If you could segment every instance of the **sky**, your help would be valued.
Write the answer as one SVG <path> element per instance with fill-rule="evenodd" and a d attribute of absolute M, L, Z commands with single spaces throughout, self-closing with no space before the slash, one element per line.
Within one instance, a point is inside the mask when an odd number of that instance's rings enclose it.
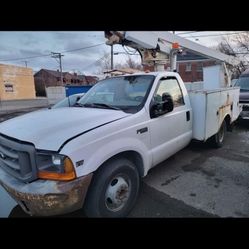
<path fill-rule="evenodd" d="M 100 71 L 97 61 L 103 57 L 105 53 L 110 53 L 110 46 L 106 45 L 105 42 L 104 32 L 98 31 L 97 32 L 91 31 L 70 31 L 56 31 L 42 32 L 38 31 L 28 32 L 20 32 L 9 31 L 7 32 L 0 32 L 0 64 L 11 64 L 19 66 L 27 66 L 32 68 L 34 72 L 38 71 L 42 68 L 46 69 L 55 70 L 59 69 L 59 64 L 56 59 L 51 57 L 51 52 L 59 52 L 63 54 L 62 61 L 62 65 L 63 71 L 76 72 L 82 74 L 95 74 Z M 176 34 L 196 42 L 202 45 L 212 47 L 216 46 L 222 39 L 221 35 L 217 36 L 217 34 L 222 34 L 233 33 L 225 31 L 215 32 L 202 32 L 178 31 Z M 115 45 L 113 51 L 119 53 L 118 55 L 114 55 L 114 64 L 124 62 L 127 58 L 123 47 L 119 45 Z M 133 55 L 131 58 L 138 62 L 142 62 L 139 55 Z M 75 49 L 76 51 L 69 51 Z"/>

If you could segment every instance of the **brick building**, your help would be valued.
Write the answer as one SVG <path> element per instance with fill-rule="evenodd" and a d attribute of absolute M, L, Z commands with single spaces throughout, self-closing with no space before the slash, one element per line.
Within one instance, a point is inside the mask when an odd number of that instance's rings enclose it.
<path fill-rule="evenodd" d="M 29 99 L 33 99 L 36 97 L 35 94 L 35 89 L 33 72 L 31 68 L 22 67 L 18 66 L 10 65 L 0 64 L 0 101 L 3 100 L 12 100 Z"/>
<path fill-rule="evenodd" d="M 184 53 L 177 56 L 177 71 L 180 75 L 184 82 L 192 82 L 203 81 L 203 67 L 215 65 L 216 64 L 215 60 L 205 57 L 201 55 L 198 55 L 188 51 Z M 144 66 L 144 70 L 148 70 L 153 71 L 153 67 Z M 169 64 L 165 64 L 165 69 L 169 68 Z"/>
<path fill-rule="evenodd" d="M 64 72 L 62 73 L 63 79 L 63 84 L 61 84 L 61 75 L 59 71 L 50 70 L 46 69 L 42 69 L 39 71 L 34 75 L 35 83 L 36 94 L 39 96 L 44 96 L 46 95 L 45 91 L 45 87 L 55 86 L 76 85 L 91 85 L 95 84 L 98 80 L 98 78 L 93 76 L 78 75 L 75 73 L 72 74 L 68 72 Z"/>

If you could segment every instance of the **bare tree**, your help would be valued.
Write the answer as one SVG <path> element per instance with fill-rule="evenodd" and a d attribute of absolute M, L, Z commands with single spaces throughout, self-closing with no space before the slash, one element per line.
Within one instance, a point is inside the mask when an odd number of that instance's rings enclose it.
<path fill-rule="evenodd" d="M 133 60 L 132 60 L 130 56 L 128 56 L 128 59 L 126 61 L 126 66 L 130 68 L 141 70 L 143 69 L 142 65 L 139 63 Z"/>
<path fill-rule="evenodd" d="M 249 31 L 243 33 L 241 33 L 236 36 L 236 40 L 238 44 L 238 46 L 242 53 L 243 52 L 247 52 L 248 54 L 249 50 Z"/>
<path fill-rule="evenodd" d="M 101 74 L 105 71 L 107 71 L 111 69 L 111 61 L 110 56 L 112 56 L 108 53 L 105 53 L 96 63 L 96 64 L 99 68 L 99 70 L 95 73 Z M 114 63 L 114 69 L 121 69 L 127 67 L 140 70 L 143 70 L 143 68 L 141 64 L 135 61 L 129 56 L 128 57 L 125 62 L 118 62 Z"/>
<path fill-rule="evenodd" d="M 111 65 L 110 54 L 106 52 L 96 63 L 96 65 L 100 67 L 101 74 L 104 71 L 109 70 L 111 69 Z"/>
<path fill-rule="evenodd" d="M 234 56 L 235 57 L 240 60 L 240 63 L 236 66 L 231 66 L 230 64 L 229 69 L 231 70 L 232 74 L 232 78 L 238 78 L 241 73 L 248 67 L 249 63 L 248 59 L 249 53 L 249 32 L 242 32 L 244 33 L 239 33 L 232 37 L 224 37 L 222 41 L 219 44 L 217 48 L 220 51 L 228 55 Z"/>

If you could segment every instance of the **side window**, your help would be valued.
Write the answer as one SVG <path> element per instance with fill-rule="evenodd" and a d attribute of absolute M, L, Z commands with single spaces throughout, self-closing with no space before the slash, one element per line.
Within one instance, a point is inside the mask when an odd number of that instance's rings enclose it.
<path fill-rule="evenodd" d="M 159 85 L 154 95 L 154 102 L 161 102 L 163 93 L 168 93 L 172 96 L 174 104 L 174 107 L 178 107 L 179 106 L 184 105 L 184 101 L 181 89 L 177 80 L 175 77 L 169 77 L 167 78 L 163 78 L 159 81 Z"/>

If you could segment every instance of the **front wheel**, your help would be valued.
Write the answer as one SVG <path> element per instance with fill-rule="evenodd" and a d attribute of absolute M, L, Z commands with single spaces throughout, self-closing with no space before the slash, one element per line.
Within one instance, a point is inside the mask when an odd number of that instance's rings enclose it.
<path fill-rule="evenodd" d="M 84 207 L 85 213 L 88 217 L 126 217 L 133 207 L 137 198 L 139 190 L 139 185 L 140 181 L 138 171 L 136 167 L 130 160 L 123 158 L 119 158 L 110 161 L 106 163 L 99 169 L 97 171 L 94 176 L 89 190 L 86 198 Z"/>
<path fill-rule="evenodd" d="M 224 119 L 219 130 L 211 139 L 211 140 L 213 147 L 218 148 L 222 147 L 224 143 L 224 140 L 226 132 L 226 123 Z"/>

